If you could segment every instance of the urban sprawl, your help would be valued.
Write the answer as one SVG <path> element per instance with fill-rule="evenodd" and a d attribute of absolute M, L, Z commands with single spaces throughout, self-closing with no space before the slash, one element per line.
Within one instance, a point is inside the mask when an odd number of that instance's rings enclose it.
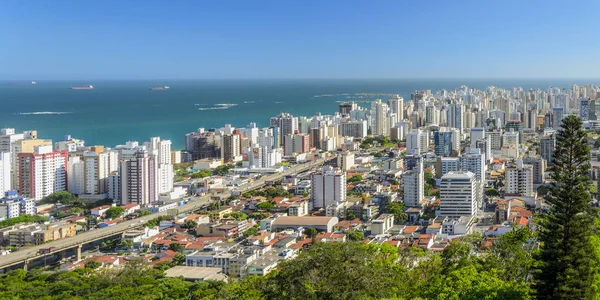
<path fill-rule="evenodd" d="M 270 127 L 258 128 L 254 122 L 240 129 L 225 123 L 223 128 L 201 129 L 185 135 L 185 150 L 172 150 L 171 141 L 155 137 L 144 143 L 133 141 L 113 147 L 85 145 L 84 141 L 68 136 L 57 142 L 39 138 L 36 129 L 19 133 L 11 128 L 2 129 L 0 139 L 0 188 L 5 197 L 0 200 L 0 268 L 3 272 L 17 268 L 38 268 L 72 270 L 92 264 L 108 268 L 119 268 L 132 258 L 140 259 L 155 266 L 164 266 L 168 277 L 182 276 L 190 280 L 223 280 L 270 273 L 281 261 L 292 259 L 316 242 L 361 241 L 365 243 L 388 244 L 399 249 L 413 247 L 432 252 L 441 252 L 455 239 L 478 232 L 481 248 L 489 247 L 503 234 L 524 226 L 534 230 L 532 215 L 546 205 L 543 197 L 548 190 L 556 134 L 565 116 L 576 115 L 582 119 L 591 148 L 592 181 L 599 177 L 600 87 L 572 85 L 569 89 L 551 87 L 546 90 L 503 89 L 495 87 L 479 90 L 463 86 L 451 91 L 415 91 L 408 102 L 398 95 L 386 95 L 387 99 L 340 103 L 338 112 L 331 115 L 296 116 L 286 113 L 270 118 Z M 524 245 L 532 249 L 539 246 L 535 240 Z M 597 195 L 597 184 L 589 188 Z"/>

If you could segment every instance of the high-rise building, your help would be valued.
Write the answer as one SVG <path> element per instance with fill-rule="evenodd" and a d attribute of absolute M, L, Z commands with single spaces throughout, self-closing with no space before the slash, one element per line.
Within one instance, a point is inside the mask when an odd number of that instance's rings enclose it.
<path fill-rule="evenodd" d="M 371 132 L 373 135 L 384 136 L 388 136 L 389 134 L 388 110 L 389 110 L 388 106 L 379 99 L 371 103 L 371 117 L 372 119 Z"/>
<path fill-rule="evenodd" d="M 52 142 L 50 140 L 36 139 L 22 139 L 14 142 L 11 146 L 11 152 L 10 150 L 12 156 L 11 160 L 12 164 L 12 179 L 11 177 L 12 182 L 15 186 L 19 186 L 19 174 L 18 159 L 18 155 L 22 153 L 34 153 L 35 147 L 52 145 Z M 55 152 L 60 152 L 59 150 Z"/>
<path fill-rule="evenodd" d="M 477 211 L 477 207 L 481 197 L 481 190 L 473 172 L 467 172 L 459 171 L 457 172 L 450 172 L 441 177 L 440 196 L 440 208 L 439 215 L 454 218 L 458 218 L 464 216 L 473 216 Z"/>
<path fill-rule="evenodd" d="M 457 130 L 453 129 L 441 128 L 441 129 L 433 133 L 434 143 L 434 151 L 435 155 L 440 156 L 451 156 L 455 150 L 456 153 L 460 152 L 460 147 L 459 134 Z"/>
<path fill-rule="evenodd" d="M 481 182 L 485 181 L 486 171 L 486 167 L 485 158 L 483 154 L 481 154 L 480 149 L 472 148 L 466 154 L 461 157 L 461 169 L 464 171 L 468 171 L 474 173 L 477 180 Z"/>
<path fill-rule="evenodd" d="M 221 157 L 224 163 L 234 162 L 236 158 L 240 156 L 241 154 L 240 138 L 239 135 L 233 134 L 222 134 L 221 149 Z"/>
<path fill-rule="evenodd" d="M 447 126 L 451 128 L 455 128 L 459 130 L 460 133 L 462 133 L 464 128 L 464 124 L 463 120 L 464 114 L 464 108 L 462 104 L 456 103 L 452 103 L 454 104 L 449 104 L 447 108 Z"/>
<path fill-rule="evenodd" d="M 350 115 L 350 112 L 353 110 L 357 109 L 358 105 L 354 102 L 345 102 L 347 103 L 343 103 L 339 104 L 339 113 L 342 115 Z"/>
<path fill-rule="evenodd" d="M 420 202 L 424 197 L 424 172 L 417 167 L 414 169 L 406 172 L 402 174 L 401 180 L 401 184 L 403 191 L 404 198 L 403 199 L 405 205 L 411 207 L 416 207 L 420 206 Z"/>
<path fill-rule="evenodd" d="M 505 192 L 509 195 L 530 196 L 533 194 L 533 166 L 529 165 L 524 165 L 522 160 L 517 160 L 516 165 L 508 167 L 505 172 L 506 180 L 506 188 Z"/>
<path fill-rule="evenodd" d="M 408 154 L 422 154 L 428 152 L 429 144 L 429 138 L 426 132 L 416 129 L 409 133 L 406 138 L 406 146 Z"/>
<path fill-rule="evenodd" d="M 476 146 L 476 141 L 480 140 L 481 139 L 485 139 L 485 129 L 483 128 L 471 128 L 470 133 L 470 142 L 471 142 L 470 146 L 471 148 L 475 148 Z"/>
<path fill-rule="evenodd" d="M 217 135 L 213 132 L 204 132 L 203 129 L 197 132 L 186 134 L 185 138 L 186 142 L 186 151 L 189 155 L 191 160 L 197 160 L 207 158 L 221 158 L 221 136 Z"/>
<path fill-rule="evenodd" d="M 587 121 L 591 118 L 589 118 L 590 114 L 590 110 L 589 99 L 582 97 L 580 99 L 579 97 L 580 107 L 580 117 L 582 120 L 583 121 Z"/>
<path fill-rule="evenodd" d="M 546 168 L 546 160 L 540 157 L 527 157 L 523 159 L 523 163 L 529 165 L 533 166 L 533 184 L 543 184 L 544 182 L 544 175 Z"/>
<path fill-rule="evenodd" d="M 520 120 L 510 120 L 506 123 L 505 128 L 505 132 L 517 132 L 519 135 L 519 144 L 522 144 L 523 142 L 523 129 L 522 124 Z"/>
<path fill-rule="evenodd" d="M 480 150 L 480 151 L 484 156 L 485 161 L 487 162 L 491 162 L 493 157 L 492 158 L 491 145 L 491 136 L 488 135 L 485 139 L 480 139 L 476 141 L 476 143 L 475 147 Z"/>
<path fill-rule="evenodd" d="M 367 136 L 368 125 L 366 120 L 357 120 L 353 121 L 345 121 L 339 124 L 339 135 L 344 136 L 358 138 L 363 138 Z M 319 128 L 315 128 L 315 130 L 319 130 Z M 312 134 L 311 137 L 312 139 Z"/>
<path fill-rule="evenodd" d="M 310 148 L 322 149 L 321 148 L 321 141 L 324 139 L 325 135 L 324 131 L 325 131 L 323 127 L 320 127 L 316 128 L 311 128 L 310 131 Z"/>
<path fill-rule="evenodd" d="M 122 205 L 133 203 L 145 205 L 158 199 L 157 177 L 157 158 L 154 156 L 149 156 L 147 151 L 143 150 L 138 150 L 135 158 L 126 159 L 121 161 L 119 170 L 121 185 L 120 189 L 121 195 L 119 204 Z"/>
<path fill-rule="evenodd" d="M 286 156 L 291 156 L 295 153 L 296 154 L 307 153 L 310 149 L 309 145 L 310 141 L 309 135 L 305 134 L 292 134 L 284 136 L 283 144 L 284 154 Z"/>
<path fill-rule="evenodd" d="M 553 159 L 554 149 L 555 151 L 556 142 L 554 136 L 544 136 L 544 137 L 540 139 L 540 153 L 541 157 L 547 161 L 548 165 L 554 165 Z"/>
<path fill-rule="evenodd" d="M 11 152 L 0 152 L 0 193 L 4 193 L 8 191 L 12 190 L 12 186 L 11 181 L 12 183 L 11 172 Z"/>
<path fill-rule="evenodd" d="M 404 102 L 403 98 L 398 95 L 395 95 L 395 96 L 389 99 L 388 102 L 388 106 L 390 107 L 391 113 L 395 113 L 397 117 L 398 121 L 400 121 L 404 119 Z"/>
<path fill-rule="evenodd" d="M 163 193 L 171 191 L 173 188 L 173 182 L 174 174 L 172 161 L 171 148 L 172 144 L 170 140 L 162 140 L 158 137 L 152 137 L 149 143 L 145 143 L 147 150 L 150 153 L 148 154 L 156 157 L 157 165 L 157 181 L 158 193 Z"/>
<path fill-rule="evenodd" d="M 346 176 L 345 172 L 339 171 L 329 167 L 325 167 L 322 172 L 312 174 L 311 185 L 311 204 L 313 209 L 324 208 L 334 203 L 342 202 L 346 201 Z"/>
<path fill-rule="evenodd" d="M 436 171 L 436 178 L 440 178 L 444 175 L 452 171 L 458 171 L 461 169 L 461 165 L 460 158 L 456 157 L 437 157 L 440 161 L 440 171 L 438 175 Z"/>
<path fill-rule="evenodd" d="M 270 118 L 270 126 L 277 127 L 279 131 L 278 134 L 279 141 L 282 141 L 284 139 L 282 137 L 286 135 L 292 134 L 298 130 L 298 118 L 293 116 L 288 113 L 282 113 L 278 116 Z M 276 145 L 279 146 L 279 144 Z"/>
<path fill-rule="evenodd" d="M 26 197 L 35 199 L 37 201 L 55 192 L 67 189 L 67 171 L 68 151 L 53 152 L 52 145 L 34 147 L 34 153 L 21 153 L 18 155 L 19 177 L 19 192 Z"/>
<path fill-rule="evenodd" d="M 562 121 L 564 117 L 564 113 L 565 109 L 561 107 L 554 107 L 552 110 L 552 128 L 556 130 L 559 130 L 562 126 Z"/>

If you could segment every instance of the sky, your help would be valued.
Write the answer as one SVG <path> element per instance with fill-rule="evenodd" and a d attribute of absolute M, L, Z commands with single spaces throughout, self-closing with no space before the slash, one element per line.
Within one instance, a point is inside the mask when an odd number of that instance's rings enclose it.
<path fill-rule="evenodd" d="M 600 1 L 509 0 L 497 1 L 409 1 L 355 1 L 351 0 L 305 1 L 197 1 L 39 0 L 1 0 L 0 5 L 0 80 L 103 79 L 266 79 L 291 78 L 600 78 L 600 42 L 598 38 Z"/>

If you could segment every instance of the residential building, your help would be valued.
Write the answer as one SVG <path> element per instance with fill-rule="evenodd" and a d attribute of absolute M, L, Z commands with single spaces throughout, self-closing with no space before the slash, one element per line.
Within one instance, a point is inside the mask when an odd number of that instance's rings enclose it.
<path fill-rule="evenodd" d="M 226 134 L 222 136 L 221 147 L 221 157 L 224 163 L 229 163 L 234 162 L 240 160 L 241 153 L 240 136 L 235 134 Z"/>
<path fill-rule="evenodd" d="M 139 150 L 134 158 L 121 161 L 119 171 L 121 184 L 120 189 L 121 195 L 119 205 L 134 203 L 145 205 L 151 202 L 158 200 L 157 179 L 157 165 L 155 156 L 149 156 L 147 151 L 143 150 Z"/>
<path fill-rule="evenodd" d="M 342 202 L 346 201 L 346 176 L 345 172 L 334 169 L 330 167 L 324 167 L 322 172 L 312 174 L 311 183 L 311 209 L 325 208 L 333 203 Z"/>
<path fill-rule="evenodd" d="M 26 197 L 35 199 L 37 201 L 55 192 L 67 189 L 67 171 L 68 151 L 57 152 L 53 152 L 51 145 L 34 147 L 34 153 L 21 153 L 18 155 L 19 177 L 19 192 Z"/>
<path fill-rule="evenodd" d="M 556 142 L 554 136 L 546 136 L 540 139 L 540 153 L 541 157 L 547 161 L 548 165 L 554 165 L 553 158 Z"/>
<path fill-rule="evenodd" d="M 477 211 L 478 204 L 481 198 L 481 190 L 475 177 L 475 173 L 459 171 L 457 172 L 450 172 L 442 177 L 440 188 L 440 208 L 439 215 L 454 218 L 458 218 L 462 216 L 473 216 Z"/>
<path fill-rule="evenodd" d="M 12 190 L 11 166 L 11 152 L 0 152 L 0 193 L 4 193 L 8 191 Z"/>
<path fill-rule="evenodd" d="M 271 226 L 272 230 L 283 229 L 293 229 L 295 230 L 301 228 L 314 228 L 319 231 L 332 232 L 334 225 L 340 221 L 337 217 L 315 216 L 304 216 L 300 217 L 292 216 L 282 216 L 275 218 Z"/>
<path fill-rule="evenodd" d="M 525 165 L 522 160 L 518 159 L 515 165 L 506 168 L 505 174 L 506 178 L 506 182 L 505 184 L 506 188 L 505 193 L 510 195 L 529 196 L 533 195 L 533 173 L 534 173 L 532 165 Z"/>

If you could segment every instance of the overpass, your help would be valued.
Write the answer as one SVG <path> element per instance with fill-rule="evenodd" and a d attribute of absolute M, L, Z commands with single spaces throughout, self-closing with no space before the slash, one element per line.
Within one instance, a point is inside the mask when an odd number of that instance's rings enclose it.
<path fill-rule="evenodd" d="M 58 255 L 63 258 L 67 251 L 75 251 L 78 260 L 81 259 L 81 250 L 84 245 L 112 237 L 121 235 L 127 230 L 143 226 L 148 221 L 158 217 L 167 215 L 169 213 L 165 211 L 141 217 L 128 221 L 124 221 L 113 226 L 92 230 L 78 234 L 72 237 L 53 241 L 14 252 L 8 255 L 0 256 L 0 272 L 20 267 L 23 267 L 26 271 L 29 265 L 36 261 L 44 259 L 49 256 L 53 256 Z M 275 181 L 285 176 L 299 173 L 321 165 L 327 160 L 324 157 L 304 164 L 294 166 L 280 173 L 269 175 L 249 183 L 240 186 L 235 189 L 238 192 L 242 193 L 256 189 L 264 186 L 267 181 Z M 210 197 L 215 195 L 207 195 L 191 201 L 177 208 L 179 213 L 183 213 L 192 212 L 200 209 L 205 205 L 210 203 Z M 43 254 L 39 254 L 39 250 L 52 248 L 53 247 L 52 251 Z M 223 197 L 228 197 L 231 193 L 218 194 Z"/>

